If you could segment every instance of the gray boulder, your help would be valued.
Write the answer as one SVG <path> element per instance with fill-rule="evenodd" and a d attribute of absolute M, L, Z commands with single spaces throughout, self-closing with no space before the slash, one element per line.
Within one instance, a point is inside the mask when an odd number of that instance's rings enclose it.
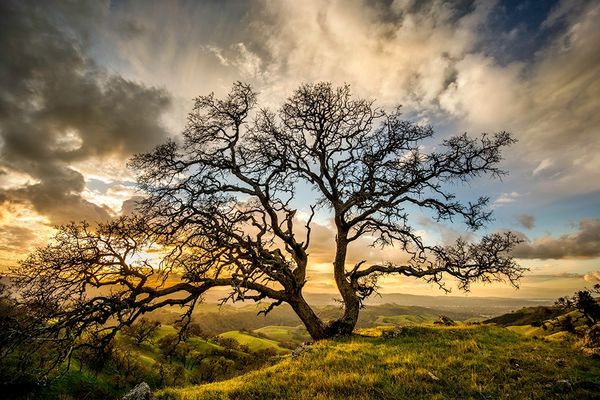
<path fill-rule="evenodd" d="M 151 390 L 148 384 L 144 382 L 137 385 L 122 398 L 122 400 L 157 400 L 152 394 Z"/>

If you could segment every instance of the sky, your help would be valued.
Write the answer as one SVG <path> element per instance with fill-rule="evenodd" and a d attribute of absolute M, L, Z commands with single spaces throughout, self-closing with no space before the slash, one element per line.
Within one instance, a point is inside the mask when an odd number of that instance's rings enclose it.
<path fill-rule="evenodd" d="M 415 226 L 430 243 L 444 244 L 460 236 L 476 239 L 477 234 L 512 229 L 526 241 L 514 252 L 521 265 L 530 268 L 518 291 L 504 284 L 473 288 L 471 296 L 546 297 L 562 296 L 600 281 L 600 23 L 600 1 L 424 1 L 398 0 L 208 1 L 6 1 L 0 1 L 0 272 L 35 248 L 46 243 L 56 225 L 83 220 L 104 220 L 129 212 L 136 192 L 135 177 L 125 164 L 133 154 L 148 151 L 168 138 L 179 138 L 195 96 L 211 93 L 222 97 L 237 80 L 252 84 L 262 106 L 276 108 L 302 83 L 324 81 L 350 85 L 355 96 L 371 99 L 386 110 L 401 104 L 406 119 L 432 125 L 439 140 L 457 133 L 511 132 L 519 142 L 506 151 L 502 167 L 511 173 L 501 181 L 481 179 L 453 190 L 463 199 L 475 193 L 490 197 L 496 219 L 482 232 L 474 235 L 459 224 L 438 224 L 425 215 L 415 214 Z M 328 215 L 319 215 L 314 233 L 319 239 L 312 248 L 308 291 L 333 291 L 330 267 L 333 233 Z M 382 293 L 441 294 L 426 283 L 390 276 L 382 282 Z M 392 249 L 377 251 L 365 239 L 350 250 L 350 261 L 366 254 L 393 259 L 400 256 Z"/>

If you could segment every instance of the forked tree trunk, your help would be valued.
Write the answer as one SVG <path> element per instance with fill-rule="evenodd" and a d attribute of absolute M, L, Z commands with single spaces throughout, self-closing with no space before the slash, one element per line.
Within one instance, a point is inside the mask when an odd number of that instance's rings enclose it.
<path fill-rule="evenodd" d="M 326 322 L 319 318 L 314 311 L 301 295 L 289 302 L 292 307 L 305 326 L 308 332 L 313 340 L 318 340 L 330 338 L 339 335 L 351 334 L 356 325 L 360 306 L 358 302 L 349 305 L 345 304 L 344 309 L 344 313 L 341 318 L 332 321 Z"/>
<path fill-rule="evenodd" d="M 338 335 L 344 335 L 351 334 L 357 324 L 360 308 L 360 300 L 351 286 L 345 275 L 345 265 L 348 243 L 345 235 L 338 235 L 336 242 L 336 253 L 333 265 L 335 281 L 342 298 L 344 309 L 343 315 L 338 319 L 326 323 L 322 321 L 304 299 L 301 293 L 294 297 L 290 304 L 305 326 L 312 339 L 317 340 L 328 338 Z"/>
<path fill-rule="evenodd" d="M 344 312 L 341 318 L 329 324 L 329 330 L 331 335 L 343 334 L 351 334 L 357 324 L 360 308 L 360 301 L 355 291 L 346 277 L 346 273 L 345 266 L 348 246 L 347 233 L 339 229 L 336 241 L 336 253 L 333 265 L 334 269 L 334 276 L 337 287 L 341 295 L 344 306 Z"/>
<path fill-rule="evenodd" d="M 301 295 L 301 294 L 289 303 L 292 307 L 305 326 L 312 339 L 317 340 L 328 338 L 329 336 L 327 332 L 327 326 L 316 314 Z"/>

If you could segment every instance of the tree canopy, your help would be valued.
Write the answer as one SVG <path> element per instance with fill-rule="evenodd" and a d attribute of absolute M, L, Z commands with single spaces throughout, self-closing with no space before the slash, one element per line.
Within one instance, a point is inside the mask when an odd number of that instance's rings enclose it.
<path fill-rule="evenodd" d="M 451 245 L 428 244 L 411 224 L 409 211 L 417 208 L 427 211 L 437 221 L 461 220 L 470 229 L 479 229 L 492 219 L 486 196 L 471 202 L 462 201 L 450 191 L 453 185 L 467 183 L 480 176 L 497 178 L 506 173 L 500 167 L 502 149 L 516 142 L 507 131 L 475 137 L 464 134 L 447 138 L 435 147 L 423 145 L 434 136 L 433 128 L 402 119 L 399 107 L 389 111 L 376 107 L 372 101 L 353 97 L 348 86 L 336 87 L 329 83 L 303 84 L 276 110 L 257 107 L 257 94 L 247 84 L 237 83 L 222 100 L 212 95 L 198 97 L 180 141 L 170 140 L 148 153 L 136 155 L 130 162 L 145 197 L 135 215 L 125 216 L 92 228 L 88 223 L 63 225 L 52 243 L 28 256 L 13 272 L 23 300 L 44 310 L 52 327 L 62 338 L 79 337 L 90 330 L 101 333 L 106 340 L 145 313 L 169 305 L 185 305 L 187 318 L 209 289 L 220 287 L 230 288 L 227 301 L 264 301 L 264 314 L 284 303 L 290 304 L 315 340 L 353 331 L 363 301 L 377 290 L 377 278 L 390 274 L 424 279 L 445 289 L 445 279 L 452 276 L 464 291 L 473 283 L 506 280 L 516 285 L 524 269 L 515 263 L 509 252 L 519 240 L 511 232 L 486 234 L 476 244 L 460 239 Z M 335 247 L 331 253 L 331 275 L 342 298 L 343 309 L 334 321 L 322 321 L 302 296 L 310 263 L 311 230 L 316 213 L 322 209 L 331 216 L 335 230 Z M 406 254 L 406 262 L 347 263 L 348 250 L 358 239 L 372 238 L 374 244 Z M 297 199 L 300 190 L 308 186 L 315 195 L 312 203 L 299 210 Z"/>

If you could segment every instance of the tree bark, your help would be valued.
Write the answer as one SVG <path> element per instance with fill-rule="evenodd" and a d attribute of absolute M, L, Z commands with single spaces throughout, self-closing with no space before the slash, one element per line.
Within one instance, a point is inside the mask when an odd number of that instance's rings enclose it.
<path fill-rule="evenodd" d="M 329 337 L 327 326 L 316 314 L 303 297 L 301 293 L 289 300 L 289 303 L 304 324 L 308 332 L 313 340 L 318 340 L 325 339 Z"/>
<path fill-rule="evenodd" d="M 344 308 L 344 312 L 341 318 L 331 322 L 328 327 L 328 335 L 332 336 L 340 334 L 344 335 L 352 333 L 357 323 L 360 307 L 360 301 L 356 293 L 349 282 L 346 277 L 345 265 L 348 245 L 347 233 L 339 229 L 336 241 L 336 253 L 334 261 L 334 276 L 337 287 L 342 297 Z"/>

